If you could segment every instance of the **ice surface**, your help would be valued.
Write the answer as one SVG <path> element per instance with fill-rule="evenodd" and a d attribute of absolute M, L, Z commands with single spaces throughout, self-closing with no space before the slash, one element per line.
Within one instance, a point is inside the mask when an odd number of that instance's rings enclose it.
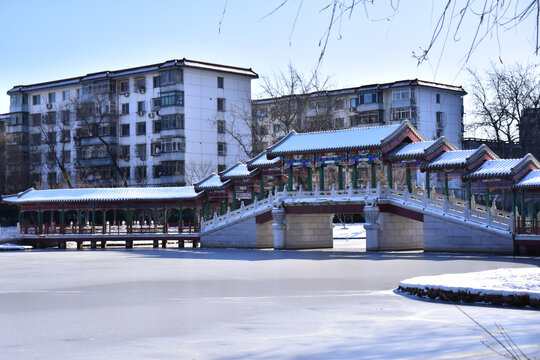
<path fill-rule="evenodd" d="M 500 358 L 480 342 L 490 340 L 475 324 L 452 305 L 415 300 L 393 293 L 400 280 L 419 276 L 508 268 L 539 267 L 540 259 L 472 255 L 405 253 L 371 253 L 347 251 L 288 251 L 197 249 L 139 249 L 125 250 L 55 250 L 0 253 L 0 359 L 296 359 L 355 359 Z M 529 357 L 539 356 L 540 311 L 473 306 L 463 306 L 468 314 L 491 330 L 499 322 Z"/>

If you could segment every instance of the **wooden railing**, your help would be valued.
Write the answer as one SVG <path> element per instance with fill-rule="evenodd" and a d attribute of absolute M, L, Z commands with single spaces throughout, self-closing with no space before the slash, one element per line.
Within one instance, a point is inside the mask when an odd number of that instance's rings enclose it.
<path fill-rule="evenodd" d="M 186 222 L 181 225 L 177 223 L 156 224 L 152 223 L 142 223 L 136 222 L 130 225 L 123 222 L 115 224 L 111 224 L 107 222 L 104 229 L 104 225 L 95 225 L 90 223 L 79 225 L 72 223 L 62 226 L 54 223 L 50 225 L 46 223 L 41 226 L 37 225 L 20 225 L 20 235 L 36 235 L 87 234 L 118 235 L 135 234 L 195 234 L 199 232 L 200 224 L 195 224 Z"/>

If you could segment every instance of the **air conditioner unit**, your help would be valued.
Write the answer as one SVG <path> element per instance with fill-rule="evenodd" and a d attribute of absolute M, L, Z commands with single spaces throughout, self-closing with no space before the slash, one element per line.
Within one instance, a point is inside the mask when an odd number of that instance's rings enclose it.
<path fill-rule="evenodd" d="M 153 118 L 154 117 L 154 113 L 153 112 L 149 112 L 148 115 L 149 118 Z"/>
<path fill-rule="evenodd" d="M 51 103 L 47 103 L 46 105 L 47 109 L 52 109 L 52 104 Z"/>
<path fill-rule="evenodd" d="M 138 112 L 139 117 L 140 116 L 144 116 L 145 112 L 145 111 L 142 110 Z"/>
<path fill-rule="evenodd" d="M 129 97 L 129 92 L 123 92 L 123 94 L 122 95 L 126 97 Z"/>

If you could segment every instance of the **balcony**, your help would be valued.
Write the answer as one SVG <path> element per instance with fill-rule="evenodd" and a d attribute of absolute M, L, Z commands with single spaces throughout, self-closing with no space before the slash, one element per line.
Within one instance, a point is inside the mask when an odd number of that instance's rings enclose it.
<path fill-rule="evenodd" d="M 108 166 L 112 165 L 113 163 L 110 157 L 103 157 L 105 158 L 100 158 L 82 159 L 78 160 L 79 164 L 81 168 L 91 167 L 95 167 Z"/>
<path fill-rule="evenodd" d="M 408 107 L 413 106 L 416 104 L 416 100 L 414 99 L 408 98 L 410 99 L 392 100 L 391 107 L 393 108 Z"/>
<path fill-rule="evenodd" d="M 104 143 L 97 137 L 81 137 L 80 142 L 80 146 L 102 145 Z M 108 136 L 102 136 L 102 139 L 108 144 L 113 145 L 117 145 L 118 143 L 118 137 L 114 135 L 115 136 L 112 135 Z"/>
<path fill-rule="evenodd" d="M 371 111 L 384 110 L 384 104 L 381 102 L 376 102 L 372 103 L 358 104 L 356 108 L 356 111 L 359 112 Z"/>

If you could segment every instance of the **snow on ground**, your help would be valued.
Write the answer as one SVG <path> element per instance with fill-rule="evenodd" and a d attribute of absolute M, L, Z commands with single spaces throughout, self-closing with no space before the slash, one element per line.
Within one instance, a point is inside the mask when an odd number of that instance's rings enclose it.
<path fill-rule="evenodd" d="M 17 228 L 13 226 L 11 227 L 0 227 L 0 240 L 12 238 L 15 238 L 17 235 Z"/>
<path fill-rule="evenodd" d="M 0 244 L 0 251 L 3 250 L 24 250 L 25 248 L 24 246 L 8 243 L 3 243 L 5 244 Z"/>
<path fill-rule="evenodd" d="M 334 239 L 361 238 L 365 238 L 366 234 L 364 227 L 364 223 L 347 223 L 345 224 L 335 223 L 333 229 L 333 235 Z"/>
<path fill-rule="evenodd" d="M 467 292 L 472 294 L 485 295 L 513 295 L 518 296 L 523 295 L 527 295 L 531 298 L 540 299 L 540 268 L 521 268 L 517 269 L 501 268 L 494 270 L 490 270 L 478 272 L 417 277 L 401 281 L 399 285 L 404 288 L 436 289 L 457 292 Z"/>

